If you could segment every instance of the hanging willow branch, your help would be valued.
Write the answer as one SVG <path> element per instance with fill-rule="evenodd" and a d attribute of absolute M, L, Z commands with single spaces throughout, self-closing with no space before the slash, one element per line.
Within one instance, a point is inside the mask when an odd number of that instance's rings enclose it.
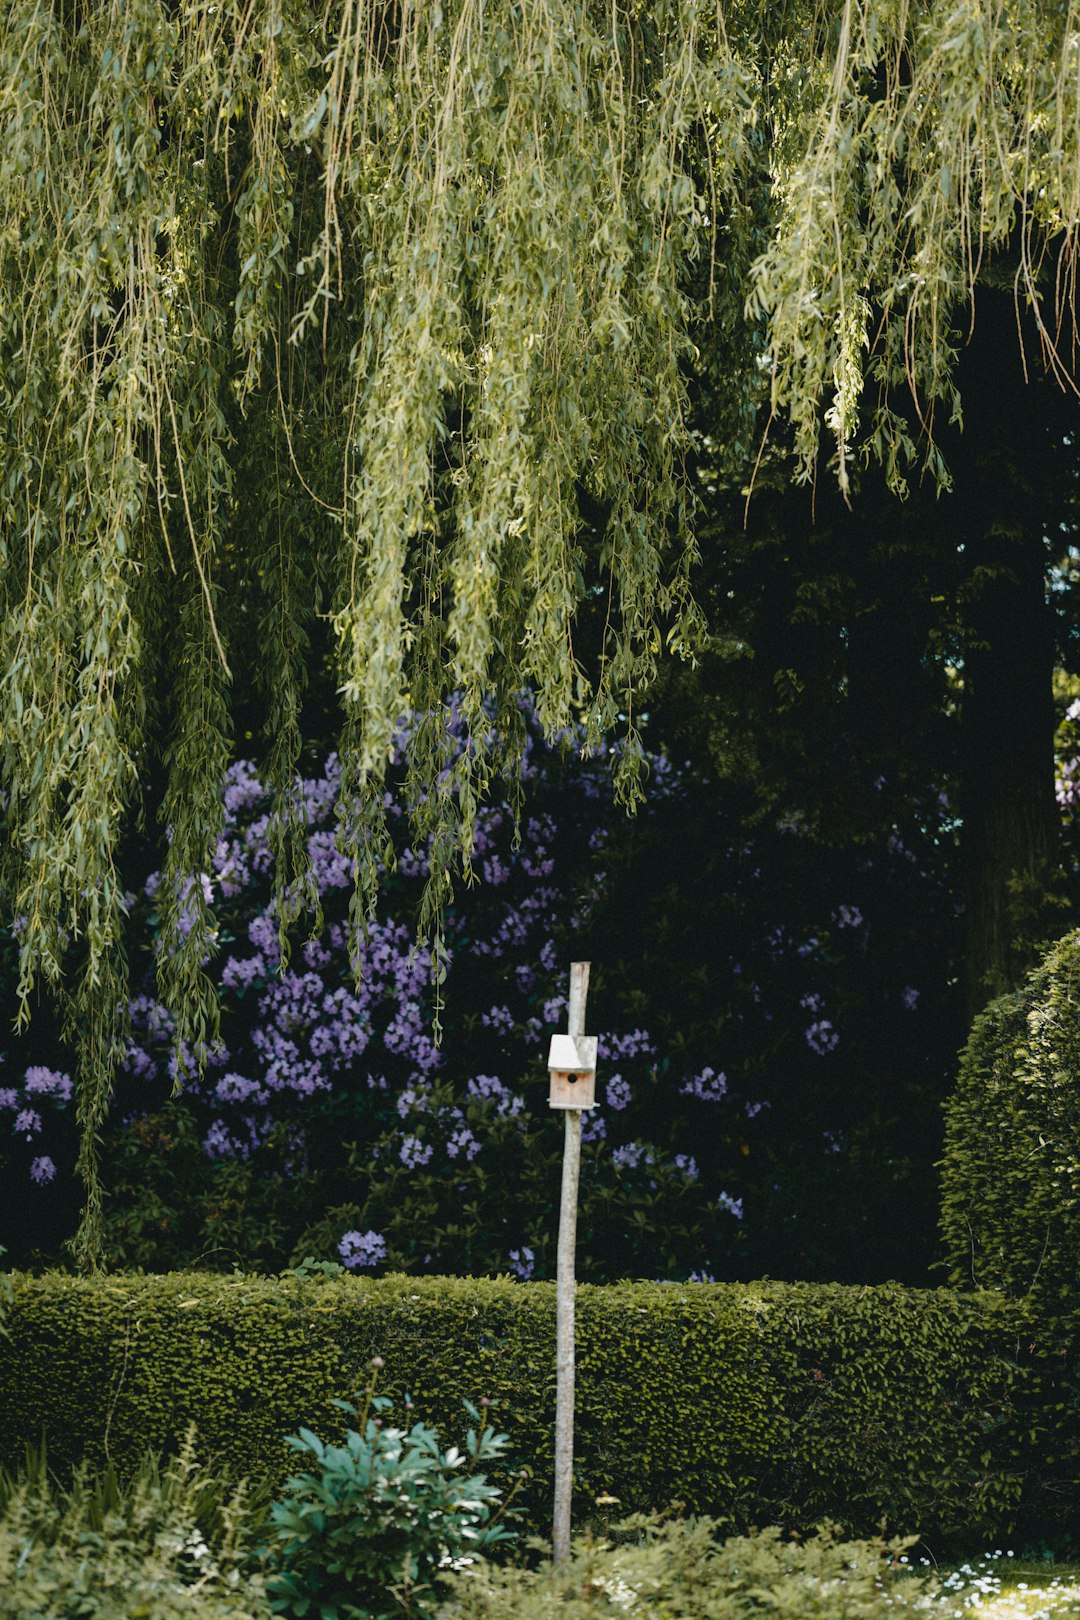
<path fill-rule="evenodd" d="M 693 644 L 693 523 L 681 465 L 689 443 L 687 376 L 700 357 L 721 386 L 733 465 L 749 439 L 764 377 L 808 474 L 827 422 L 844 484 L 853 453 L 878 454 L 898 487 L 913 460 L 947 477 L 932 444 L 935 406 L 955 414 L 956 323 L 990 256 L 1007 252 L 1020 295 L 1037 302 L 1051 363 L 1070 371 L 1075 237 L 1080 210 L 1079 2 L 850 0 L 843 6 L 700 0 L 259 0 L 7 0 L 0 23 L 0 621 L 0 765 L 7 802 L 2 881 L 20 935 L 22 1018 L 39 978 L 62 987 L 80 1043 L 87 1216 L 78 1257 L 98 1257 L 96 1139 L 124 1035 L 123 890 L 117 850 L 148 773 L 165 762 L 162 995 L 175 1012 L 182 1061 L 197 1063 L 215 1034 L 212 900 L 203 885 L 219 833 L 237 641 L 255 635 L 265 709 L 281 934 L 315 900 L 295 783 L 308 641 L 318 615 L 332 624 L 342 711 L 342 840 L 355 874 L 354 930 L 370 915 L 385 845 L 384 780 L 400 716 L 415 714 L 405 787 L 417 838 L 433 850 L 424 925 L 434 937 L 453 873 L 468 868 L 475 808 L 497 769 L 512 775 L 524 741 L 516 698 L 528 686 L 549 734 L 581 718 L 591 745 L 616 732 L 620 792 L 637 793 L 635 713 L 662 646 Z M 574 644 L 574 618 L 587 595 L 609 605 L 599 661 L 586 668 Z M 472 745 L 451 762 L 444 717 L 454 700 Z"/>

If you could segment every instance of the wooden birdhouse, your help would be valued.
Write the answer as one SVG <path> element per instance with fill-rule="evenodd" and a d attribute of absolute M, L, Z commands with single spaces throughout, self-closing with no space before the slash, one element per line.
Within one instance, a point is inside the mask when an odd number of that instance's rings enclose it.
<path fill-rule="evenodd" d="M 548 1063 L 550 1079 L 549 1106 L 562 1109 L 588 1109 L 596 1106 L 595 1083 L 598 1037 L 558 1033 L 551 1036 Z"/>

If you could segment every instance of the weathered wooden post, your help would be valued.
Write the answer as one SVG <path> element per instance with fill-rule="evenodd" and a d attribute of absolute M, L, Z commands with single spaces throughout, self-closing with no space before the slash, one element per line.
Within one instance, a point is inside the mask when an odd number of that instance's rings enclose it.
<path fill-rule="evenodd" d="M 550 1106 L 565 1110 L 565 1136 L 557 1254 L 555 1487 L 553 1518 L 553 1556 L 556 1564 L 569 1557 L 573 1459 L 575 1360 L 575 1243 L 583 1108 L 594 1108 L 597 1038 L 583 1034 L 590 965 L 587 961 L 571 964 L 567 1035 L 553 1034 L 549 1050 Z"/>

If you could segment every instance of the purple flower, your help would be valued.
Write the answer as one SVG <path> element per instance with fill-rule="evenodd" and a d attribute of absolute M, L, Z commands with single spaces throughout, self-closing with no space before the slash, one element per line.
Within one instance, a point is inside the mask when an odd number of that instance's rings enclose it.
<path fill-rule="evenodd" d="M 257 979 L 265 976 L 267 971 L 266 964 L 262 954 L 244 958 L 229 955 L 221 970 L 221 983 L 225 988 L 245 988 Z"/>
<path fill-rule="evenodd" d="M 655 1046 L 647 1032 L 641 1029 L 636 1029 L 624 1034 L 602 1034 L 599 1039 L 598 1050 L 598 1057 L 612 1060 L 655 1055 Z"/>
<path fill-rule="evenodd" d="M 497 1077 L 488 1075 L 478 1075 L 467 1082 L 467 1093 L 478 1100 L 501 1099 L 507 1095 L 507 1089 L 503 1082 Z"/>
<path fill-rule="evenodd" d="M 509 1033 L 513 1028 L 513 1018 L 508 1008 L 504 1005 L 493 1006 L 488 1012 L 482 1014 L 482 1024 L 500 1033 Z"/>
<path fill-rule="evenodd" d="M 405 1119 L 411 1113 L 427 1113 L 431 1112 L 430 1090 L 423 1080 L 407 1087 L 399 1096 L 395 1105 L 400 1118 Z"/>
<path fill-rule="evenodd" d="M 46 1155 L 38 1155 L 31 1162 L 29 1171 L 30 1177 L 37 1184 L 44 1185 L 52 1181 L 56 1174 L 56 1168 L 52 1159 Z"/>
<path fill-rule="evenodd" d="M 17 1109 L 19 1100 L 17 1091 L 11 1087 L 0 1088 L 0 1108 Z"/>
<path fill-rule="evenodd" d="M 915 865 L 917 858 L 915 853 L 905 845 L 898 829 L 894 827 L 886 840 L 886 847 L 890 852 L 899 856 Z"/>
<path fill-rule="evenodd" d="M 510 869 L 499 859 L 498 855 L 494 855 L 483 862 L 482 869 L 485 881 L 493 886 L 497 886 L 505 882 L 511 876 Z"/>
<path fill-rule="evenodd" d="M 278 922 L 266 910 L 254 918 L 248 928 L 248 940 L 258 951 L 271 960 L 277 960 L 280 951 Z"/>
<path fill-rule="evenodd" d="M 403 1138 L 399 1152 L 400 1161 L 408 1169 L 425 1165 L 430 1161 L 433 1151 L 432 1145 L 424 1142 L 413 1134 Z"/>
<path fill-rule="evenodd" d="M 40 1114 L 35 1109 L 25 1108 L 17 1113 L 14 1121 L 13 1128 L 16 1134 L 25 1134 L 27 1141 L 41 1130 L 42 1122 Z"/>
<path fill-rule="evenodd" d="M 227 898 L 232 898 L 242 893 L 251 880 L 250 867 L 244 847 L 236 839 L 224 838 L 218 841 L 212 863 L 215 878 L 222 894 Z"/>
<path fill-rule="evenodd" d="M 682 1094 L 695 1096 L 701 1100 L 712 1102 L 721 1100 L 726 1094 L 728 1087 L 726 1075 L 722 1072 L 718 1073 L 707 1065 L 699 1074 L 684 1081 L 680 1088 Z"/>
<path fill-rule="evenodd" d="M 415 878 L 427 876 L 428 863 L 426 858 L 420 855 L 410 847 L 405 847 L 398 859 L 398 870 L 403 876 Z"/>
<path fill-rule="evenodd" d="M 524 1100 L 510 1091 L 501 1080 L 494 1076 L 479 1075 L 467 1082 L 467 1095 L 479 1102 L 495 1102 L 497 1115 L 501 1119 L 515 1119 L 524 1112 Z"/>
<path fill-rule="evenodd" d="M 232 820 L 242 810 L 250 808 L 262 802 L 266 793 L 251 761 L 239 760 L 230 766 L 226 772 L 224 796 L 224 802 L 227 816 Z"/>
<path fill-rule="evenodd" d="M 901 998 L 903 1006 L 909 1010 L 916 1010 L 920 999 L 920 991 L 916 988 L 907 985 L 901 992 Z"/>
<path fill-rule="evenodd" d="M 247 1157 L 247 1150 L 231 1134 L 223 1121 L 219 1119 L 213 1121 L 203 1140 L 203 1152 L 209 1159 L 218 1159 L 240 1157 Z"/>
<path fill-rule="evenodd" d="M 618 1168 L 635 1169 L 643 1164 L 647 1166 L 652 1165 L 655 1161 L 655 1152 L 645 1144 L 638 1142 L 632 1142 L 616 1148 L 612 1154 L 612 1161 Z"/>
<path fill-rule="evenodd" d="M 735 1218 L 741 1220 L 743 1216 L 743 1202 L 741 1198 L 737 1199 L 733 1198 L 726 1192 L 721 1192 L 716 1201 L 719 1208 L 730 1214 Z"/>
<path fill-rule="evenodd" d="M 605 1090 L 606 1100 L 609 1107 L 616 1111 L 620 1111 L 626 1108 L 632 1100 L 631 1087 L 621 1074 L 616 1073 L 607 1080 Z"/>
<path fill-rule="evenodd" d="M 332 1070 L 336 1071 L 351 1064 L 363 1054 L 370 1037 L 370 1017 L 366 1003 L 357 998 L 348 988 L 340 987 L 324 998 L 322 1005 L 323 1021 L 316 1024 L 311 1033 L 309 1044 L 314 1057 L 326 1057 Z"/>
<path fill-rule="evenodd" d="M 25 1073 L 24 1086 L 26 1092 L 56 1096 L 67 1102 L 72 1096 L 72 1081 L 66 1073 L 51 1070 L 45 1066 L 35 1065 L 27 1068 Z"/>
<path fill-rule="evenodd" d="M 508 1252 L 511 1265 L 511 1269 L 520 1280 L 525 1281 L 529 1280 L 533 1274 L 535 1263 L 534 1251 L 530 1247 L 525 1246 Z"/>
<path fill-rule="evenodd" d="M 333 961 L 332 954 L 318 939 L 309 939 L 302 948 L 305 960 L 310 968 L 317 970 L 326 967 Z"/>
<path fill-rule="evenodd" d="M 267 1095 L 265 1089 L 257 1082 L 235 1073 L 228 1073 L 216 1083 L 215 1094 L 219 1100 L 229 1102 L 246 1102 L 253 1098 L 259 1102 L 265 1102 Z"/>
<path fill-rule="evenodd" d="M 806 1030 L 805 1034 L 807 1043 L 817 1055 L 824 1055 L 833 1050 L 838 1044 L 839 1037 L 832 1024 L 829 1020 L 819 1020 L 810 1025 Z"/>
<path fill-rule="evenodd" d="M 853 928 L 861 926 L 863 921 L 860 909 L 856 906 L 840 905 L 833 915 L 838 928 L 849 927 Z"/>
<path fill-rule="evenodd" d="M 128 1042 L 123 1068 L 137 1079 L 150 1080 L 156 1079 L 158 1074 L 158 1066 L 150 1054 L 133 1042 Z"/>
<path fill-rule="evenodd" d="M 460 1152 L 464 1152 L 469 1163 L 481 1151 L 481 1144 L 468 1126 L 461 1126 L 451 1134 L 447 1142 L 447 1153 L 450 1158 L 456 1158 Z"/>
<path fill-rule="evenodd" d="M 331 889 L 347 889 L 352 881 L 351 864 L 338 848 L 332 830 L 314 832 L 308 840 L 308 849 L 316 884 L 321 895 Z"/>
<path fill-rule="evenodd" d="M 582 1124 L 582 1143 L 605 1140 L 607 1133 L 607 1122 L 599 1111 L 594 1109 L 585 1112 Z"/>
<path fill-rule="evenodd" d="M 325 990 L 323 979 L 315 972 L 298 973 L 289 971 L 271 984 L 259 1000 L 259 1009 L 261 1014 L 272 1019 L 279 1029 L 290 1035 L 310 1025 L 318 1018 Z"/>
<path fill-rule="evenodd" d="M 692 1156 L 677 1154 L 674 1159 L 675 1166 L 683 1173 L 687 1180 L 693 1182 L 699 1179 L 700 1173 L 695 1160 Z"/>
<path fill-rule="evenodd" d="M 386 1241 L 382 1235 L 372 1230 L 362 1233 L 355 1230 L 344 1232 L 337 1245 L 339 1254 L 345 1267 L 351 1270 L 375 1266 L 386 1259 L 387 1253 Z"/>
<path fill-rule="evenodd" d="M 143 995 L 134 998 L 129 1005 L 133 1026 L 138 1029 L 142 1029 L 149 1035 L 167 1038 L 172 1035 L 174 1028 L 174 1021 L 165 1006 L 152 997 Z"/>

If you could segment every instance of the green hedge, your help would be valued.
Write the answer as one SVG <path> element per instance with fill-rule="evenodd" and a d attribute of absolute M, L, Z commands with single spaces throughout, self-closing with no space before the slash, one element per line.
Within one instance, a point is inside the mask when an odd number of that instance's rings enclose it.
<path fill-rule="evenodd" d="M 1026 1308 L 995 1295 L 775 1283 L 696 1285 L 640 1284 L 579 1288 L 576 1516 L 587 1519 L 599 1494 L 615 1495 L 626 1510 L 680 1502 L 745 1525 L 777 1522 L 805 1526 L 827 1517 L 852 1534 L 917 1528 L 930 1537 L 966 1540 L 1007 1530 L 1033 1501 L 1032 1452 L 1047 1457 L 1046 1365 L 1037 1359 Z M 16 1275 L 6 1351 L 0 1358 L 0 1461 L 15 1461 L 24 1442 L 43 1436 L 54 1465 L 85 1456 L 130 1467 L 146 1447 L 169 1449 L 195 1423 L 203 1449 L 225 1470 L 280 1482 L 292 1465 L 281 1438 L 302 1424 L 337 1435 L 343 1422 L 330 1400 L 356 1397 L 369 1375 L 372 1356 L 384 1357 L 383 1391 L 411 1395 L 418 1416 L 435 1423 L 447 1441 L 462 1435 L 462 1399 L 488 1397 L 514 1444 L 509 1466 L 534 1471 L 524 1497 L 536 1530 L 545 1531 L 550 1502 L 554 1403 L 554 1295 L 552 1285 L 477 1279 L 297 1280 L 175 1274 L 78 1279 L 52 1273 L 40 1278 Z"/>
<path fill-rule="evenodd" d="M 942 1171 L 942 1229 L 951 1281 L 956 1286 L 996 1287 L 1015 1295 L 1036 1294 L 1044 1305 L 1065 1313 L 1075 1309 L 1080 1265 L 1080 930 L 1058 941 L 1019 991 L 995 1000 L 975 1021 L 960 1061 L 957 1085 L 946 1105 L 946 1137 Z"/>

